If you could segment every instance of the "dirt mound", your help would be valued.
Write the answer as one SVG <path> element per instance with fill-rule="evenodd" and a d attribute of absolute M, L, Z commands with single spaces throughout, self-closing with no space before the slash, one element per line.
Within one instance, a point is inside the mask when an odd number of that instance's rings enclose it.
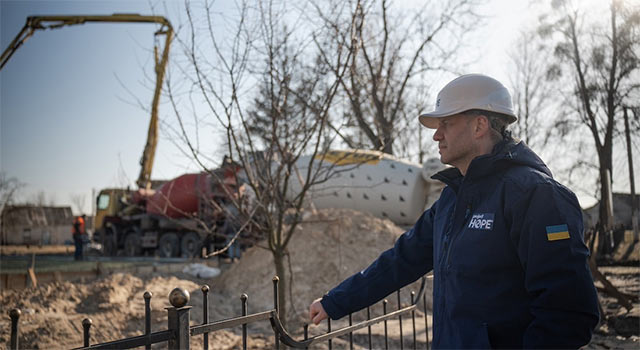
<path fill-rule="evenodd" d="M 292 273 L 287 282 L 293 281 L 287 296 L 293 302 L 288 307 L 288 319 L 306 320 L 308 305 L 344 279 L 365 268 L 385 250 L 393 246 L 394 242 L 404 231 L 390 221 L 377 218 L 369 214 L 347 209 L 323 209 L 308 217 L 297 229 L 288 246 L 289 255 L 286 263 Z M 261 247 L 253 247 L 245 252 L 240 260 L 224 273 L 215 290 L 231 300 L 235 297 L 239 302 L 233 302 L 225 307 L 217 307 L 220 312 L 229 316 L 240 312 L 239 295 L 244 292 L 248 295 L 250 312 L 271 309 L 274 304 L 272 279 L 275 274 L 273 259 L 270 251 Z M 420 286 L 412 285 L 410 289 L 417 291 Z M 404 296 L 408 302 L 408 291 Z"/>
<path fill-rule="evenodd" d="M 88 293 L 85 285 L 81 285 L 68 282 L 55 282 L 36 289 L 18 290 L 4 290 L 1 292 L 3 309 L 20 308 L 24 313 L 47 312 L 52 312 L 52 313 L 73 311 L 79 300 L 78 296 Z"/>
<path fill-rule="evenodd" d="M 166 329 L 167 319 L 165 307 L 169 306 L 167 296 L 172 288 L 179 287 L 189 290 L 194 296 L 194 301 L 202 306 L 202 298 L 197 295 L 201 284 L 173 276 L 168 277 L 160 276 L 139 277 L 121 273 L 116 273 L 88 284 L 65 282 L 59 282 L 23 290 L 4 290 L 0 292 L 0 300 L 4 311 L 17 307 L 23 312 L 20 321 L 20 348 L 31 349 L 71 348 L 82 346 L 82 319 L 89 318 L 93 321 L 92 334 L 92 343 L 109 341 L 142 334 L 144 327 L 144 291 L 151 291 L 154 295 L 151 301 L 153 330 Z M 8 344 L 10 337 L 10 322 L 7 316 L 0 319 L 0 343 Z"/>

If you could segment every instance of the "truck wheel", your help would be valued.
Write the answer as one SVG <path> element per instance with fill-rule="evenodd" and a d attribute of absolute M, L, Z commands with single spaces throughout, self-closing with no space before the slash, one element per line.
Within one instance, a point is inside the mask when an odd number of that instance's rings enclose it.
<path fill-rule="evenodd" d="M 109 234 L 110 235 L 107 235 L 104 241 L 103 248 L 103 255 L 106 256 L 116 256 L 117 250 L 117 248 L 114 242 L 114 240 L 113 235 Z"/>
<path fill-rule="evenodd" d="M 142 251 L 141 244 L 141 237 L 139 233 L 131 232 L 126 235 L 124 242 L 124 256 L 140 256 Z"/>
<path fill-rule="evenodd" d="M 181 242 L 181 256 L 187 258 L 198 257 L 201 253 L 202 241 L 200 237 L 197 233 L 193 232 L 189 232 L 182 237 Z"/>
<path fill-rule="evenodd" d="M 102 245 L 102 252 L 103 256 L 115 256 L 117 252 L 117 247 L 115 241 L 116 229 L 113 227 L 106 227 L 101 229 L 96 232 L 98 236 L 97 239 L 94 234 L 94 238 Z"/>
<path fill-rule="evenodd" d="M 158 247 L 157 252 L 158 256 L 163 257 L 174 257 L 178 256 L 180 246 L 179 245 L 180 241 L 176 233 L 166 233 L 161 235 L 158 242 Z"/>

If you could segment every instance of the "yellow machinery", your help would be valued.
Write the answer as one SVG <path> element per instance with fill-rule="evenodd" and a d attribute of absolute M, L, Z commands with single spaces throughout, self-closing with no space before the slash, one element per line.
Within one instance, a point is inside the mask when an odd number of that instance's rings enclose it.
<path fill-rule="evenodd" d="M 121 200 L 129 195 L 130 191 L 124 189 L 110 188 L 101 190 L 96 200 L 97 200 L 96 213 L 94 221 L 96 228 L 103 228 L 105 217 L 112 216 L 122 210 L 123 205 Z"/>

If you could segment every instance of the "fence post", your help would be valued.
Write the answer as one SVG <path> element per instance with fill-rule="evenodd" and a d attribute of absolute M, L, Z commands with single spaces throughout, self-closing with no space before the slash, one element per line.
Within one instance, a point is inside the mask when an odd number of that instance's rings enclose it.
<path fill-rule="evenodd" d="M 398 315 L 399 325 L 400 345 L 400 349 L 402 350 L 404 349 L 403 342 L 403 336 L 402 319 L 402 315 Z M 397 291 L 397 304 L 398 302 L 397 309 L 399 310 L 402 308 L 401 305 L 400 289 L 398 290 Z"/>
<path fill-rule="evenodd" d="M 172 350 L 189 350 L 190 340 L 190 328 L 189 330 L 190 312 L 191 306 L 184 306 L 189 302 L 190 296 L 189 292 L 185 289 L 179 288 L 174 288 L 169 295 L 170 304 L 174 307 L 166 308 L 168 311 L 168 329 L 174 332 L 174 337 L 168 341 L 168 348 Z"/>
<path fill-rule="evenodd" d="M 369 349 L 372 349 L 372 339 L 371 326 L 368 326 L 368 345 Z M 368 307 L 366 308 L 367 312 L 367 321 L 371 320 L 370 307 Z"/>
<path fill-rule="evenodd" d="M 90 329 L 92 324 L 92 320 L 88 318 L 84 318 L 82 322 L 83 329 L 84 347 L 88 347 L 90 344 Z"/>
<path fill-rule="evenodd" d="M 241 296 L 242 310 L 242 316 L 247 316 L 248 312 L 248 295 L 243 293 Z M 242 326 L 242 336 L 243 350 L 247 350 L 247 325 L 245 322 Z"/>
<path fill-rule="evenodd" d="M 276 312 L 279 316 L 279 305 L 278 286 L 279 278 L 276 274 L 276 276 L 274 276 L 272 280 L 273 284 L 274 296 L 274 307 Z M 276 333 L 274 343 L 275 341 L 275 349 L 280 349 L 280 342 L 279 335 L 280 334 Z"/>
<path fill-rule="evenodd" d="M 203 319 L 202 324 L 207 324 L 209 321 L 208 308 L 209 310 L 208 299 L 208 293 L 210 289 L 208 285 L 204 285 L 200 288 L 203 294 Z M 203 335 L 203 348 L 204 350 L 208 350 L 209 348 L 209 334 L 210 333 L 206 332 Z"/>
<path fill-rule="evenodd" d="M 430 350 L 429 341 L 429 329 L 427 315 L 427 308 L 426 293 L 423 293 L 423 298 L 424 318 L 425 327 L 426 343 L 426 350 Z"/>
<path fill-rule="evenodd" d="M 17 350 L 19 345 L 18 338 L 19 330 L 18 332 L 19 319 L 21 315 L 21 311 L 19 309 L 15 308 L 11 310 L 10 310 L 9 314 L 11 319 L 11 330 L 10 349 L 15 350 Z"/>
<path fill-rule="evenodd" d="M 411 311 L 412 322 L 413 334 L 413 349 L 416 350 L 417 348 L 416 330 L 415 315 L 415 309 Z M 414 300 L 416 295 L 414 291 L 411 291 L 411 305 L 417 304 L 417 301 Z"/>
<path fill-rule="evenodd" d="M 354 349 L 353 342 L 353 332 L 349 332 L 349 349 L 352 350 Z M 349 326 L 352 326 L 353 324 L 352 316 L 351 312 L 348 316 Z"/>
<path fill-rule="evenodd" d="M 145 291 L 143 295 L 145 302 L 145 335 L 147 335 L 148 336 L 151 332 L 151 316 L 150 299 L 152 298 L 153 294 L 153 293 L 149 291 Z M 147 344 L 146 346 L 145 344 L 145 350 L 150 350 L 151 348 L 151 344 Z"/>
<path fill-rule="evenodd" d="M 384 322 L 384 330 L 385 346 L 385 350 L 389 349 L 388 344 L 388 336 L 387 321 L 386 319 L 382 322 Z M 387 303 L 388 303 L 387 299 L 384 299 L 383 302 L 383 315 L 386 315 L 387 313 Z"/>
<path fill-rule="evenodd" d="M 331 319 L 329 316 L 327 319 L 327 333 L 331 333 L 332 329 L 331 326 Z M 332 350 L 332 340 L 330 337 L 328 340 L 328 346 L 329 350 Z"/>

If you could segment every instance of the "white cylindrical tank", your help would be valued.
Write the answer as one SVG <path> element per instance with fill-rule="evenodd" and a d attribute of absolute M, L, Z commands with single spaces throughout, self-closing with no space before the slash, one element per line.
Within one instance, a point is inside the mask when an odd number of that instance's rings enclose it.
<path fill-rule="evenodd" d="M 381 152 L 357 150 L 346 150 L 344 151 L 331 151 L 323 156 L 318 156 L 313 161 L 313 170 L 318 172 L 317 183 L 311 187 L 308 198 L 316 208 L 348 208 L 370 213 L 381 218 L 387 218 L 399 225 L 412 225 L 426 208 L 434 202 L 443 187 L 441 183 L 433 180 L 425 181 L 423 174 L 424 170 L 421 165 L 402 160 Z M 310 156 L 300 158 L 296 164 L 298 174 L 292 177 L 291 193 L 298 193 L 310 163 Z"/>

